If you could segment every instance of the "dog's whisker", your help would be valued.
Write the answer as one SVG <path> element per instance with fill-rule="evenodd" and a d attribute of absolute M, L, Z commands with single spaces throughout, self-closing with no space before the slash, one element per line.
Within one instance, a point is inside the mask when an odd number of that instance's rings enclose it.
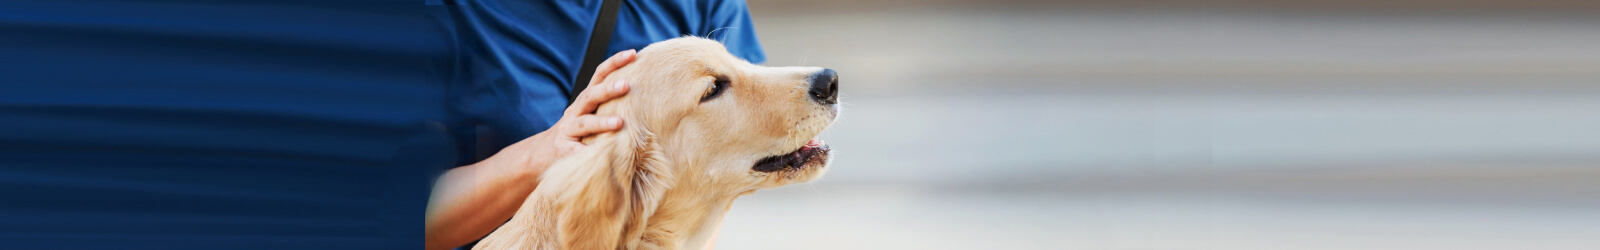
<path fill-rule="evenodd" d="M 812 49 L 808 48 L 807 50 L 803 52 L 798 64 L 796 65 L 805 65 L 810 53 L 811 53 Z"/>
<path fill-rule="evenodd" d="M 822 179 L 823 178 L 819 177 L 812 182 L 803 184 L 803 186 L 807 187 L 807 189 L 811 190 L 817 194 L 823 194 L 823 193 L 820 189 L 816 188 L 815 182 L 821 181 Z"/>
<path fill-rule="evenodd" d="M 715 40 L 719 42 L 720 43 L 725 43 L 726 33 L 724 33 L 724 36 L 720 39 L 712 37 L 712 36 L 715 32 L 720 31 L 724 29 L 735 29 L 738 27 L 727 26 L 729 27 L 723 27 L 715 29 L 706 33 L 705 38 Z"/>

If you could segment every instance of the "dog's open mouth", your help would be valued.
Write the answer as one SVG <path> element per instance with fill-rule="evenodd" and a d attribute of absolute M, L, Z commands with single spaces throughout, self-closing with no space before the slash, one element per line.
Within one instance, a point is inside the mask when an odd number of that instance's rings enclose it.
<path fill-rule="evenodd" d="M 755 163 L 753 170 L 763 172 L 771 172 L 789 169 L 798 169 L 816 161 L 825 161 L 830 150 L 828 146 L 819 139 L 813 138 L 800 148 L 792 152 L 785 154 L 767 157 Z"/>

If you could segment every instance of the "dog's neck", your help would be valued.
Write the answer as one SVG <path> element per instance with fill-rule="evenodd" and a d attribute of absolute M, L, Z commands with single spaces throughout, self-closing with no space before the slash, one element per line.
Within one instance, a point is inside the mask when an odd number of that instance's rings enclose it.
<path fill-rule="evenodd" d="M 704 249 L 705 245 L 710 244 L 711 236 L 715 234 L 725 215 L 736 198 L 746 193 L 727 195 L 707 195 L 708 192 L 691 188 L 676 188 L 668 191 L 663 198 L 669 202 L 662 204 L 649 220 L 646 232 L 643 236 L 643 242 L 653 242 L 659 244 L 669 244 L 681 246 L 681 249 Z"/>

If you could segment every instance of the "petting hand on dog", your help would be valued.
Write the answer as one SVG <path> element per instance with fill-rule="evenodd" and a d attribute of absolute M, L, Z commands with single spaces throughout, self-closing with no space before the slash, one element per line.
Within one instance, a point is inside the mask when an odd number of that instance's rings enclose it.
<path fill-rule="evenodd" d="M 617 69 L 633 61 L 636 55 L 634 50 L 626 50 L 619 53 L 600 64 L 588 88 L 584 90 L 566 110 L 560 120 L 547 130 L 516 144 L 528 144 L 529 165 L 541 172 L 552 163 L 561 158 L 584 147 L 580 140 L 584 137 L 599 133 L 616 131 L 622 127 L 623 120 L 618 117 L 605 117 L 593 114 L 601 104 L 627 93 L 629 85 L 624 81 L 601 84 L 603 79 Z"/>
<path fill-rule="evenodd" d="M 487 235 L 513 216 L 526 197 L 538 184 L 539 176 L 554 162 L 585 147 L 580 139 L 594 134 L 615 131 L 622 127 L 623 121 L 620 117 L 607 117 L 592 114 L 600 105 L 627 93 L 629 85 L 624 81 L 605 82 L 606 76 L 634 60 L 637 54 L 633 49 L 616 54 L 600 64 L 589 85 L 551 128 L 507 147 L 481 162 L 448 170 L 437 182 L 427 210 L 425 235 L 426 249 L 448 249 L 464 245 Z"/>

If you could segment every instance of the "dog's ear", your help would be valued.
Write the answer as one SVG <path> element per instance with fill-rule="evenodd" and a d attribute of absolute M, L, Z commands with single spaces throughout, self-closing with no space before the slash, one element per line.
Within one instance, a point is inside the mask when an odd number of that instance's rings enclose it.
<path fill-rule="evenodd" d="M 594 157 L 580 160 L 591 163 L 587 166 L 580 166 L 582 174 L 571 176 L 577 179 L 566 182 L 572 186 L 557 199 L 558 223 L 561 233 L 560 240 L 565 249 L 634 249 L 644 232 L 646 222 L 659 205 L 663 194 L 670 185 L 672 180 L 670 170 L 656 143 L 654 134 L 639 126 L 627 125 L 621 131 L 596 136 L 579 157 Z"/>

